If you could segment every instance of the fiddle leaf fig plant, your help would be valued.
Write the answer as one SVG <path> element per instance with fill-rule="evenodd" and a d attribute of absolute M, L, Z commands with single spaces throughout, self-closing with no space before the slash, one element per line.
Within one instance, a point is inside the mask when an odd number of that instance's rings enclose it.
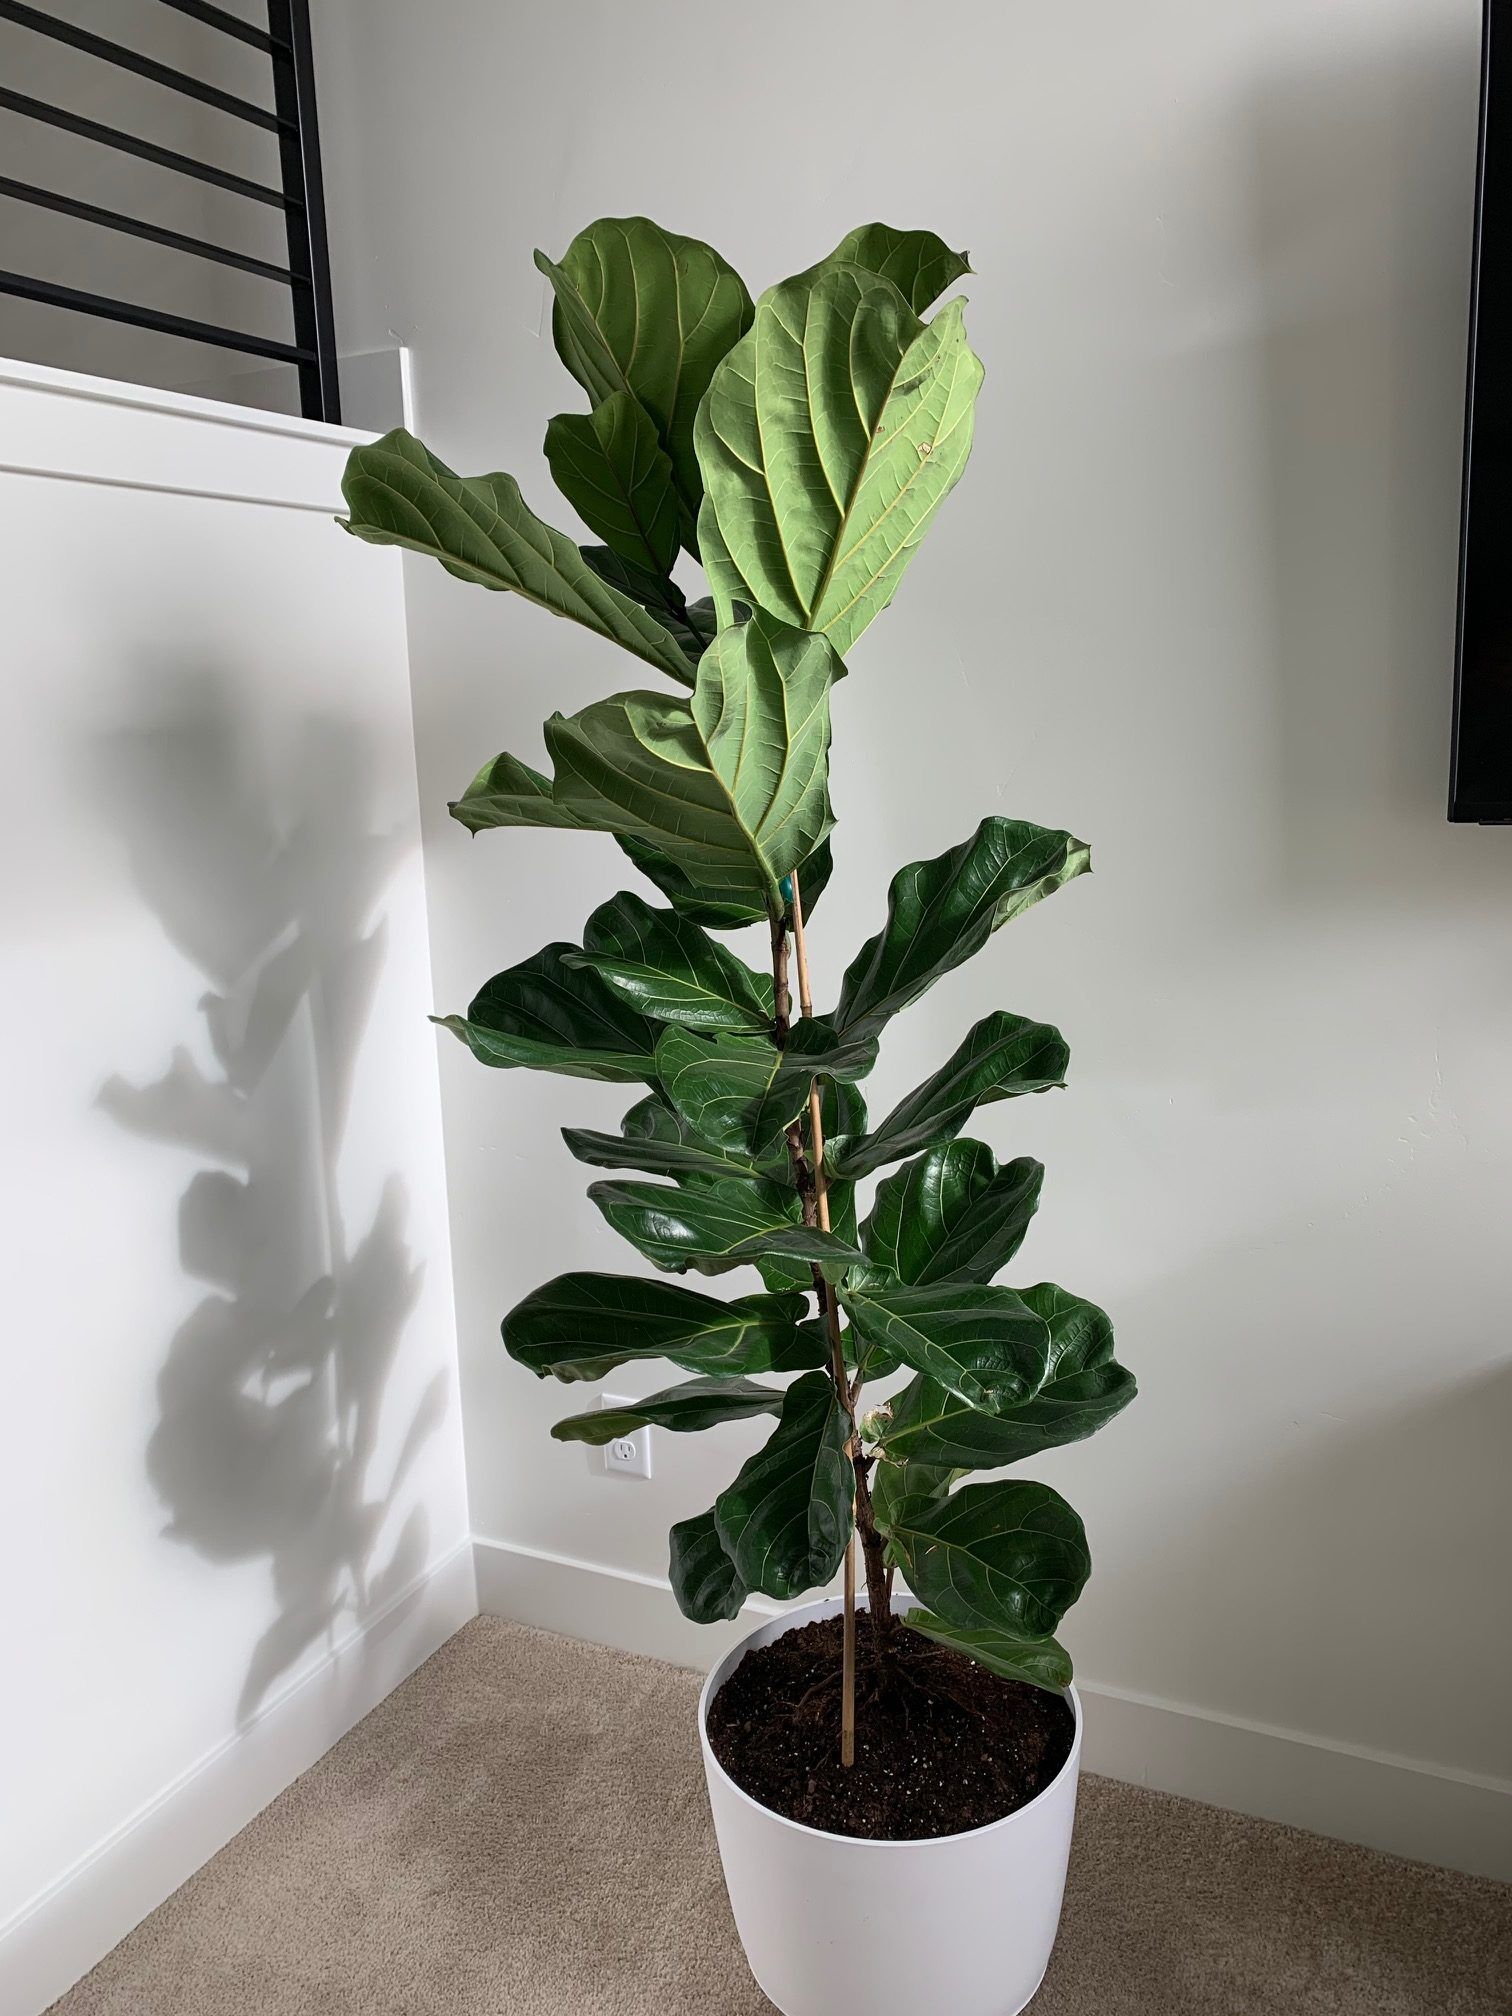
<path fill-rule="evenodd" d="M 962 299 L 933 306 L 969 265 L 933 233 L 870 224 L 758 299 L 712 247 L 635 217 L 594 222 L 555 260 L 535 255 L 553 295 L 553 340 L 589 405 L 548 422 L 545 462 L 591 541 L 537 518 L 508 474 L 460 477 L 403 429 L 352 451 L 344 485 L 351 534 L 430 556 L 463 582 L 518 595 L 593 632 L 663 678 L 546 721 L 544 768 L 506 752 L 488 761 L 450 809 L 471 831 L 524 825 L 611 835 L 648 888 L 599 905 L 575 942 L 557 942 L 485 982 L 465 1014 L 440 1018 L 486 1065 L 544 1070 L 636 1088 L 617 1131 L 563 1130 L 569 1152 L 603 1174 L 588 1196 L 655 1274 L 568 1273 L 529 1293 L 503 1320 L 506 1350 L 538 1376 L 590 1383 L 633 1361 L 663 1361 L 687 1376 L 629 1406 L 567 1415 L 556 1438 L 598 1444 L 647 1424 L 680 1434 L 769 1419 L 767 1437 L 710 1506 L 671 1527 L 670 1582 L 684 1613 L 700 1622 L 732 1618 L 752 1593 L 786 1601 L 846 1574 L 840 1761 L 854 1755 L 857 1542 L 865 1565 L 870 1656 L 886 1686 L 896 1573 L 915 1600 L 903 1623 L 1010 1678 L 1060 1689 L 1072 1667 L 1055 1634 L 1090 1572 L 1083 1523 L 1053 1488 L 998 1471 L 1097 1430 L 1135 1395 L 1102 1310 L 1056 1285 L 1001 1286 L 1038 1206 L 1044 1169 L 966 1134 L 979 1107 L 1063 1086 L 1070 1054 L 1057 1028 L 1006 1010 L 979 1019 L 939 1068 L 876 1120 L 862 1091 L 892 1019 L 1024 912 L 1088 870 L 1088 849 L 1070 834 L 995 815 L 946 852 L 895 874 L 880 926 L 853 956 L 832 1009 L 813 1011 L 805 931 L 830 875 L 832 709 L 853 648 L 889 602 L 968 458 L 982 368 L 967 340 Z M 733 1295 L 672 1282 L 749 1271 Z M 752 964 L 723 935 L 756 929 L 763 949 Z M 697 562 L 709 593 L 686 585 Z"/>

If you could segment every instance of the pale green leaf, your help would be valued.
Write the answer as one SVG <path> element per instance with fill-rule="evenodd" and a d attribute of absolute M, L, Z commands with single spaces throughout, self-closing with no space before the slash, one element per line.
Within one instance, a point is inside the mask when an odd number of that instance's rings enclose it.
<path fill-rule="evenodd" d="M 652 421 L 671 463 L 688 522 L 695 521 L 702 492 L 693 440 L 695 414 L 717 364 L 750 325 L 753 307 L 745 284 L 724 259 L 703 241 L 669 232 L 644 217 L 601 218 L 576 235 L 558 266 L 537 251 L 535 264 L 551 281 L 556 300 L 552 327 L 560 356 L 595 404 L 621 390 L 633 394 Z"/>
<path fill-rule="evenodd" d="M 852 264 L 885 278 L 898 288 L 916 315 L 922 315 L 948 286 L 971 271 L 968 255 L 952 251 L 934 232 L 926 230 L 903 230 L 877 222 L 851 230 L 819 267 Z"/>
<path fill-rule="evenodd" d="M 349 532 L 371 543 L 398 546 L 436 558 L 454 576 L 497 591 L 511 591 L 614 642 L 685 686 L 693 683 L 689 661 L 675 639 L 640 606 L 598 577 L 570 537 L 548 526 L 525 506 L 515 479 L 503 473 L 460 479 L 402 427 L 350 451 L 342 484 L 349 515 L 340 521 Z"/>
<path fill-rule="evenodd" d="M 635 565 L 662 577 L 669 575 L 679 547 L 679 504 L 670 463 L 659 443 L 655 426 L 637 400 L 626 391 L 604 398 L 589 415 L 558 415 L 548 425 L 543 449 L 555 483 L 588 527 L 614 551 Z"/>
<path fill-rule="evenodd" d="M 842 656 L 885 604 L 968 457 L 981 366 L 966 342 L 960 302 L 952 302 L 926 326 L 892 282 L 853 265 L 825 266 L 774 287 L 760 298 L 753 327 L 720 363 L 698 415 L 696 436 L 706 495 L 698 526 L 701 552 L 722 623 L 740 601 L 827 636 Z"/>

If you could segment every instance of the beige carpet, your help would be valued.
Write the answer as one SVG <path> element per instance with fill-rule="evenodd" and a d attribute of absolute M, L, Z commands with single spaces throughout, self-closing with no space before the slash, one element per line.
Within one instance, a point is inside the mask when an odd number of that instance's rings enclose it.
<path fill-rule="evenodd" d="M 770 2008 L 746 1973 L 729 1916 L 707 1813 L 693 1722 L 698 1680 L 685 1671 L 486 1619 L 472 1622 L 55 2006 L 55 2016 L 760 2016 Z M 1488 2016 L 1512 2012 L 1512 1891 L 1095 1778 L 1085 1783 L 1062 1935 L 1033 2016 Z"/>

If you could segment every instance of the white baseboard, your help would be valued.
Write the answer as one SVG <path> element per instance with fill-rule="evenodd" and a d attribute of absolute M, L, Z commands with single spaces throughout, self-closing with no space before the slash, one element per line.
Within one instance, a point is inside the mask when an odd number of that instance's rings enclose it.
<path fill-rule="evenodd" d="M 0 2005 L 19 2016 L 34 2016 L 53 2002 L 478 1611 L 472 1545 L 465 1540 L 329 1653 L 320 1665 L 270 1700 L 249 1727 L 225 1740 L 88 1853 L 0 1932 Z"/>
<path fill-rule="evenodd" d="M 1084 1761 L 1090 1771 L 1395 1854 L 1512 1882 L 1512 1785 L 1258 1725 L 1078 1679 L 1086 1717 Z M 775 1614 L 783 1607 L 758 1598 L 731 1624 L 702 1628 L 681 1617 L 666 1581 L 498 1540 L 474 1539 L 480 1610 L 705 1671 L 760 1617 Z"/>

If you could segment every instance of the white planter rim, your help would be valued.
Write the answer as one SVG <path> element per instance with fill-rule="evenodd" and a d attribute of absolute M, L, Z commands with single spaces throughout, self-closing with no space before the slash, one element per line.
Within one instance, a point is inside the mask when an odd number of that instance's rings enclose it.
<path fill-rule="evenodd" d="M 837 1598 L 803 1605 L 757 1626 L 713 1666 L 701 1689 L 698 1708 L 699 1737 L 707 1763 L 738 1801 L 776 1824 L 797 1834 L 820 1840 L 841 1842 L 860 1851 L 920 1850 L 935 1845 L 978 1839 L 1010 1828 L 1046 1800 L 1068 1775 L 1078 1770 L 1083 1728 L 1082 1703 L 1073 1681 L 1061 1696 L 1070 1702 L 1074 1719 L 1071 1746 L 1059 1773 L 1024 1805 L 986 1825 L 933 1836 L 885 1839 L 839 1834 L 798 1822 L 755 1799 L 724 1769 L 708 1738 L 707 1711 L 716 1694 L 751 1649 L 751 1640 L 777 1622 L 786 1628 L 774 1636 L 786 1635 L 787 1630 L 838 1612 L 842 1605 Z M 864 1597 L 858 1604 L 858 1613 L 866 1608 Z"/>

